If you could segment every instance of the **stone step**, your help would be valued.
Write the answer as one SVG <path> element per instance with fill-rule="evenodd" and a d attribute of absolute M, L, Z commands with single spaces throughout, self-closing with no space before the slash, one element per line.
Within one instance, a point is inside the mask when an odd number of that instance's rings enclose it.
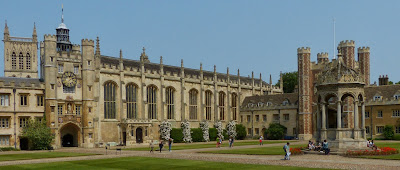
<path fill-rule="evenodd" d="M 316 151 L 304 150 L 303 149 L 304 154 L 312 154 L 321 155 L 325 155 L 325 152 Z M 331 150 L 329 154 L 334 155 L 343 155 L 344 153 L 339 151 L 333 150 Z"/>

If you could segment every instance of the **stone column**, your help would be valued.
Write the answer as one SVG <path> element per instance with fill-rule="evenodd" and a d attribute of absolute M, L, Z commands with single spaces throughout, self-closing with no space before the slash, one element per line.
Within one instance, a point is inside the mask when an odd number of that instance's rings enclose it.
<path fill-rule="evenodd" d="M 361 126 L 363 137 L 364 138 L 366 138 L 365 123 L 365 102 L 362 102 L 361 105 L 361 113 L 362 111 L 361 116 L 362 121 Z"/>
<path fill-rule="evenodd" d="M 337 129 L 340 129 L 341 127 L 341 101 L 338 101 L 337 104 Z"/>
<path fill-rule="evenodd" d="M 326 127 L 326 108 L 324 107 L 326 107 L 325 103 L 323 103 L 321 104 L 322 116 L 322 125 L 321 129 L 324 130 L 328 129 Z"/>
<path fill-rule="evenodd" d="M 359 129 L 359 116 L 358 105 L 358 101 L 355 101 L 354 104 L 354 122 L 355 120 L 354 125 L 354 129 L 357 130 Z"/>

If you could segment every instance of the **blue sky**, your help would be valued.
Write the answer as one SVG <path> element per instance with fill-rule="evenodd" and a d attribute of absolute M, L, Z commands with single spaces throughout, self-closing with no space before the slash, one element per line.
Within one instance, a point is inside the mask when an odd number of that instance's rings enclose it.
<path fill-rule="evenodd" d="M 333 51 L 333 38 L 332 17 L 336 18 L 336 45 L 342 40 L 355 40 L 356 47 L 365 46 L 371 47 L 371 84 L 382 74 L 388 74 L 390 79 L 396 82 L 400 80 L 400 74 L 396 74 L 400 57 L 398 53 L 400 22 L 400 1 L 353 1 L 349 0 L 313 1 L 268 1 L 254 0 L 250 1 L 214 0 L 190 1 L 185 0 L 153 1 L 108 1 L 104 0 L 90 1 L 61 1 L 49 0 L 31 1 L 0 1 L 0 29 L 4 30 L 4 21 L 7 20 L 11 36 L 31 37 L 32 33 L 33 23 L 36 22 L 39 41 L 43 39 L 43 34 L 55 34 L 55 28 L 61 23 L 61 4 L 64 3 L 64 13 L 65 23 L 70 30 L 70 39 L 75 44 L 79 44 L 82 38 L 94 39 L 99 35 L 102 55 L 119 56 L 119 49 L 123 50 L 124 58 L 139 59 L 142 47 L 146 47 L 151 62 L 159 62 L 159 57 L 163 56 L 164 64 L 180 66 L 180 59 L 184 59 L 184 67 L 198 68 L 201 61 L 205 70 L 213 70 L 213 64 L 217 65 L 217 71 L 225 73 L 228 66 L 235 75 L 239 67 L 241 75 L 250 75 L 253 70 L 257 78 L 262 72 L 262 78 L 269 81 L 269 74 L 272 74 L 274 83 L 279 79 L 279 72 L 297 71 L 297 48 L 304 46 L 311 47 L 312 55 L 312 60 L 316 60 L 316 53 L 328 51 L 331 59 Z M 3 69 L 4 65 L 1 61 L 0 68 L 0 76 L 4 76 Z M 0 49 L 2 55 L 4 46 L 1 42 Z"/>

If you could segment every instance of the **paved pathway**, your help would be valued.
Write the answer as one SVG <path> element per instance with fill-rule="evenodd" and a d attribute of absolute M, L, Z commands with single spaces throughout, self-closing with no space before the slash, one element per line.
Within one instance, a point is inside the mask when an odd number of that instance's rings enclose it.
<path fill-rule="evenodd" d="M 60 152 L 81 152 L 103 154 L 103 155 L 87 156 L 60 158 L 53 158 L 33 160 L 11 161 L 0 162 L 0 166 L 9 165 L 23 164 L 40 163 L 66 161 L 85 160 L 112 158 L 133 156 L 152 157 L 162 158 L 179 159 L 198 160 L 220 162 L 245 163 L 250 164 L 282 165 L 283 166 L 296 166 L 314 168 L 346 169 L 400 169 L 400 161 L 396 160 L 383 160 L 373 159 L 349 158 L 336 155 L 313 155 L 291 156 L 291 161 L 282 161 L 283 155 L 248 155 L 226 154 L 217 154 L 197 153 L 198 151 L 221 150 L 232 149 L 232 148 L 225 147 L 223 148 L 208 148 L 200 149 L 178 150 L 171 152 L 161 152 L 150 153 L 147 151 L 129 151 L 123 150 L 121 154 L 116 155 L 115 150 L 111 151 L 108 151 L 108 155 L 105 155 L 105 149 L 101 148 L 88 149 L 80 148 L 67 148 L 56 150 Z M 234 149 L 263 147 L 278 146 L 282 146 L 282 142 L 277 144 L 267 144 L 263 146 L 253 145 L 241 146 L 237 146 L 233 148 Z M 303 143 L 305 142 L 293 142 L 292 145 Z"/>

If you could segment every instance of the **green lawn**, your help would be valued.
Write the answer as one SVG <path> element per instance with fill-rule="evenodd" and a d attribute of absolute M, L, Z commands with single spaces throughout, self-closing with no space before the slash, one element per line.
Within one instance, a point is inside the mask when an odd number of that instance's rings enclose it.
<path fill-rule="evenodd" d="M 35 152 L 37 153 L 33 153 L 15 154 L 4 154 L 0 155 L 0 161 L 22 160 L 37 159 L 48 158 L 67 157 L 85 156 L 90 155 L 94 155 L 96 154 L 84 153 L 79 153 L 61 152 Z"/>
<path fill-rule="evenodd" d="M 200 161 L 190 160 L 168 159 L 159 158 L 139 157 L 125 157 L 123 158 L 102 159 L 96 160 L 75 161 L 63 162 L 44 163 L 36 164 L 17 165 L 9 166 L 0 166 L 0 169 L 12 170 L 29 169 L 33 169 L 48 170 L 46 169 L 69 170 L 73 169 L 76 170 L 89 170 L 94 169 L 98 170 L 109 169 L 175 169 L 219 169 L 271 169 L 290 170 L 294 170 L 309 169 L 311 168 L 292 167 L 282 166 L 262 165 L 246 164 L 230 163 L 218 162 Z"/>
<path fill-rule="evenodd" d="M 239 149 L 223 150 L 207 151 L 199 152 L 201 153 L 205 153 L 224 154 L 235 154 L 254 155 L 284 155 L 283 147 L 284 145 L 280 146 L 267 147 L 251 148 Z M 299 147 L 303 147 L 306 145 L 291 145 L 290 147 L 292 148 Z"/>
<path fill-rule="evenodd" d="M 396 160 L 400 160 L 400 153 L 399 154 L 389 155 L 373 156 L 362 156 L 362 158 L 379 159 L 387 159 Z M 397 143 L 390 143 L 382 141 L 377 142 L 376 140 L 375 144 L 379 147 L 389 147 L 398 149 L 400 151 L 400 143 L 396 142 Z"/>
<path fill-rule="evenodd" d="M 211 148 L 216 147 L 216 142 L 212 142 L 214 143 L 207 143 L 201 144 L 203 143 L 187 144 L 177 144 L 179 145 L 173 144 L 172 146 L 172 150 L 177 150 L 192 149 Z M 257 145 L 260 143 L 257 141 L 235 141 L 234 144 L 234 146 L 255 145 Z M 127 150 L 146 151 L 149 151 L 149 146 L 147 145 L 146 147 L 128 148 L 124 149 Z M 265 141 L 262 143 L 266 144 L 281 143 L 285 143 L 285 141 Z M 222 144 L 222 147 L 229 147 L 229 143 L 226 141 L 225 140 Z M 168 145 L 164 145 L 164 148 L 168 149 Z M 155 145 L 155 149 L 158 149 L 158 145 Z"/>

